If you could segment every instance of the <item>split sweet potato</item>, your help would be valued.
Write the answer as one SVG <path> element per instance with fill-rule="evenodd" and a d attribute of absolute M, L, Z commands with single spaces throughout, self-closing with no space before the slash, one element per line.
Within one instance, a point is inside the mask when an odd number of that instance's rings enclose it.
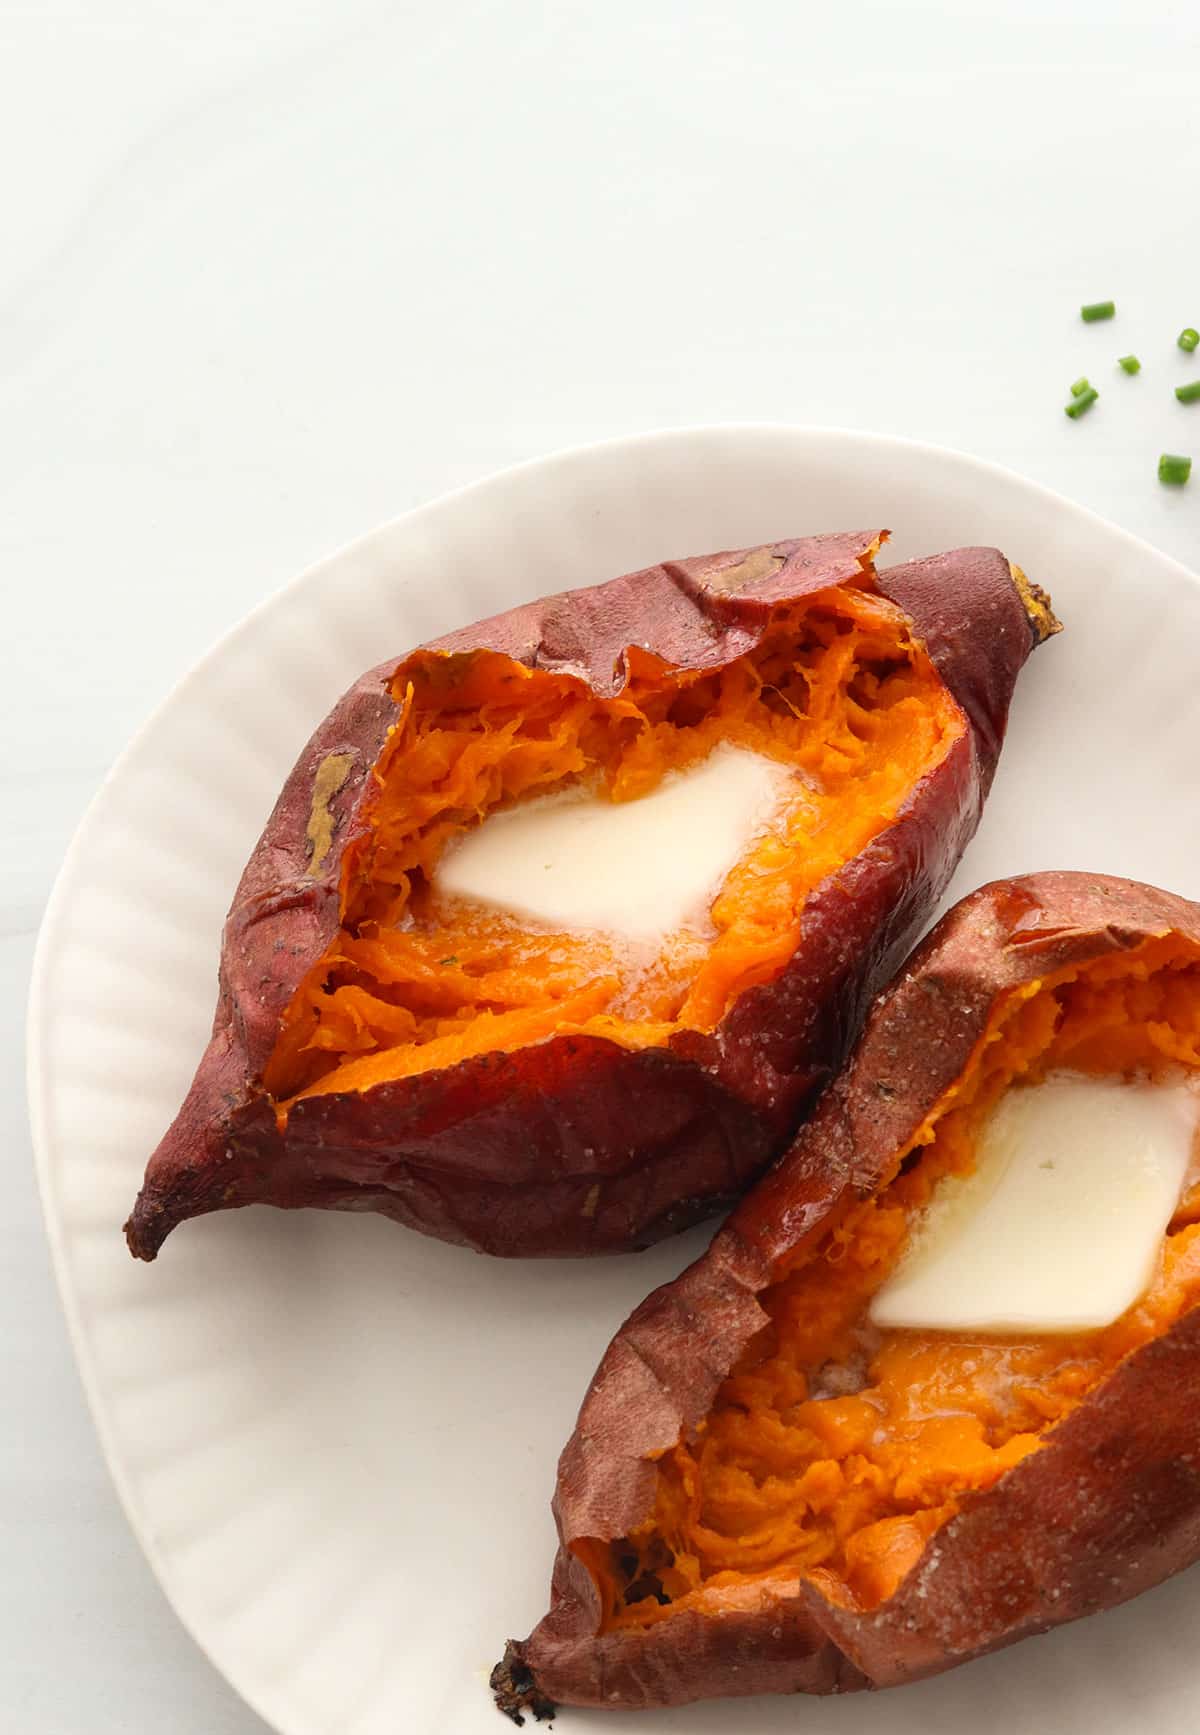
<path fill-rule="evenodd" d="M 1134 1596 L 1200 1557 L 1200 1147 L 1196 1151 L 1147 1290 L 1113 1325 L 1076 1335 L 877 1329 L 866 1312 L 941 1178 L 970 1172 L 976 1134 L 1003 1094 L 1063 1072 L 1200 1084 L 1200 905 L 1129 881 L 1062 872 L 989 884 L 952 909 L 873 1006 L 858 1047 L 784 1157 L 744 1200 L 701 1259 L 633 1312 L 603 1357 L 559 1466 L 555 1508 L 560 1538 L 549 1612 L 527 1641 L 511 1645 L 493 1680 L 501 1707 L 514 1716 L 558 1702 L 613 1708 L 664 1706 L 707 1696 L 784 1692 L 824 1693 L 908 1682 Z"/>
<path fill-rule="evenodd" d="M 355 684 L 304 749 L 245 871 L 225 926 L 214 1032 L 181 1111 L 152 1157 L 126 1232 L 132 1253 L 150 1260 L 174 1225 L 194 1215 L 254 1203 L 377 1211 L 433 1235 L 499 1255 L 593 1253 L 644 1245 L 735 1198 L 774 1155 L 845 1050 L 871 994 L 924 923 L 976 824 L 1001 745 L 1013 683 L 1032 646 L 1057 627 L 1045 598 L 995 550 L 967 549 L 875 573 L 881 532 L 816 537 L 664 565 L 525 606 L 381 666 Z M 604 934 L 551 932 L 438 899 L 435 870 L 443 851 L 494 809 L 584 781 L 617 801 L 641 795 L 727 741 L 789 765 L 804 792 L 784 835 L 760 840 L 724 883 L 706 928 L 634 981 Z"/>

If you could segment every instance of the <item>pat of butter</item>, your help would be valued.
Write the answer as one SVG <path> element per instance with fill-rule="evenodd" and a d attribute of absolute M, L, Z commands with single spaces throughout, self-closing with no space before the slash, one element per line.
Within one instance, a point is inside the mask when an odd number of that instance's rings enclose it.
<path fill-rule="evenodd" d="M 976 1169 L 966 1177 L 941 1181 L 896 1271 L 871 1301 L 870 1318 L 877 1326 L 1010 1333 L 1061 1333 L 1104 1328 L 1136 1302 L 1152 1280 L 1161 1242 L 1187 1176 L 1198 1119 L 1198 1096 L 1187 1084 L 1154 1085 L 1063 1074 L 1028 1088 L 1009 1090 L 980 1132 Z"/>
<path fill-rule="evenodd" d="M 723 744 L 692 769 L 667 778 L 651 793 L 633 801 L 615 802 L 580 789 L 528 802 L 492 814 L 444 858 L 434 877 L 438 891 L 498 908 L 523 919 L 555 928 L 599 930 L 641 941 L 665 937 L 705 911 L 725 877 L 777 812 L 794 782 L 786 768 L 750 751 Z"/>

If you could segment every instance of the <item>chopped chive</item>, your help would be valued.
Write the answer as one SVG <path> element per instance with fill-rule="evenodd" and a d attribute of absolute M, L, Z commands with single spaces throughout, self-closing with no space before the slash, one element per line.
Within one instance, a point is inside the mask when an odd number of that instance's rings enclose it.
<path fill-rule="evenodd" d="M 1161 454 L 1158 463 L 1158 478 L 1161 483 L 1172 485 L 1182 485 L 1188 482 L 1192 466 L 1192 457 L 1174 454 Z"/>
<path fill-rule="evenodd" d="M 1097 400 L 1099 393 L 1093 388 L 1089 386 L 1083 391 L 1074 397 L 1065 407 L 1065 412 L 1068 417 L 1076 419 L 1086 411 Z"/>
<path fill-rule="evenodd" d="M 1083 305 L 1079 311 L 1084 322 L 1091 323 L 1112 318 L 1115 313 L 1115 302 L 1111 300 Z"/>
<path fill-rule="evenodd" d="M 1119 358 L 1119 365 L 1128 375 L 1134 375 L 1138 373 L 1141 367 L 1140 360 L 1134 355 L 1128 355 Z"/>
<path fill-rule="evenodd" d="M 1072 397 L 1079 397 L 1090 388 L 1090 383 L 1086 376 L 1080 376 L 1076 381 L 1072 383 L 1070 390 Z"/>
<path fill-rule="evenodd" d="M 1184 328 L 1180 333 L 1177 340 L 1178 347 L 1188 352 L 1195 351 L 1200 344 L 1200 332 L 1193 328 Z"/>
<path fill-rule="evenodd" d="M 1200 380 L 1196 380 L 1175 388 L 1175 396 L 1182 403 L 1190 403 L 1200 400 Z"/>

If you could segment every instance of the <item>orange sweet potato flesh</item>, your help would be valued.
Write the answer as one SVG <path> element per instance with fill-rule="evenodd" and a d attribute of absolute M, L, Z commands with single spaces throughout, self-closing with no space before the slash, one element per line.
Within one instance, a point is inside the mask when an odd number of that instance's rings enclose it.
<path fill-rule="evenodd" d="M 869 997 L 927 917 L 974 827 L 996 763 L 1015 679 L 1031 647 L 1057 627 L 1042 596 L 995 550 L 965 550 L 877 573 L 873 561 L 883 533 L 873 531 L 786 542 L 665 565 L 521 608 L 384 665 L 359 681 L 305 748 L 244 874 L 226 924 L 214 1034 L 179 1115 L 152 1157 L 126 1233 L 133 1253 L 152 1259 L 172 1227 L 190 1216 L 252 1203 L 377 1211 L 449 1241 L 504 1255 L 593 1253 L 638 1247 L 729 1202 L 764 1168 L 846 1049 Z M 781 829 L 756 839 L 721 887 L 708 916 L 637 967 L 604 935 L 548 932 L 438 895 L 435 868 L 445 848 L 495 808 L 582 782 L 619 802 L 700 761 L 720 742 L 751 749 L 791 768 L 796 792 Z"/>
<path fill-rule="evenodd" d="M 610 1708 L 662 1706 L 704 1697 L 778 1691 L 819 1693 L 908 1682 L 1133 1596 L 1200 1557 L 1200 1144 L 1148 1292 L 1110 1328 L 1075 1336 L 1009 1337 L 871 1328 L 866 1305 L 895 1264 L 911 1221 L 942 1175 L 969 1171 L 978 1126 L 1003 1091 L 1060 1070 L 1116 1076 L 1200 1078 L 1200 905 L 1130 881 L 1060 872 L 986 885 L 952 910 L 874 1004 L 858 1047 L 786 1154 L 736 1211 L 698 1262 L 636 1309 L 605 1354 L 560 1463 L 555 1508 L 561 1541 L 549 1613 L 525 1643 L 513 1644 L 492 1679 L 502 1708 L 515 1715 L 559 1701 Z"/>

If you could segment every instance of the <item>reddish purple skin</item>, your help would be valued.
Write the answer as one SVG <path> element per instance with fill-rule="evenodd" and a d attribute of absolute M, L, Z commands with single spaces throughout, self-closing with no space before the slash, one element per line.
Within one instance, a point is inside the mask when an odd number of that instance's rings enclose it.
<path fill-rule="evenodd" d="M 224 930 L 218 1010 L 211 1040 L 180 1113 L 152 1157 L 126 1232 L 133 1254 L 151 1260 L 172 1228 L 192 1215 L 254 1203 L 377 1211 L 439 1238 L 499 1255 L 560 1255 L 620 1251 L 647 1244 L 727 1205 L 762 1171 L 846 1050 L 870 998 L 926 922 L 975 826 L 994 771 L 1016 675 L 1045 628 L 1028 614 L 1007 561 L 995 550 L 967 549 L 879 573 L 878 588 L 905 608 L 970 724 L 939 766 L 913 789 L 893 824 L 810 896 L 796 955 L 776 980 L 744 994 L 713 1033 L 680 1032 L 666 1049 L 631 1052 L 601 1038 L 563 1037 L 356 1093 L 320 1095 L 295 1104 L 282 1136 L 259 1083 L 288 1001 L 338 929 L 338 881 L 344 848 L 364 830 L 370 771 L 398 714 L 387 688 L 397 668 L 389 662 L 362 678 L 322 724 L 291 774 L 240 883 Z M 626 647 L 641 642 L 682 667 L 718 667 L 754 647 L 777 606 L 844 583 L 868 584 L 875 532 L 809 538 L 655 567 L 598 586 L 537 601 L 439 640 L 413 657 L 493 648 L 531 666 L 575 675 L 609 698 L 624 684 Z M 333 754 L 346 756 L 346 777 L 330 804 L 333 842 L 316 865 L 306 836 L 318 768 Z"/>
<path fill-rule="evenodd" d="M 938 1099 L 963 1074 L 999 996 L 1035 979 L 1175 932 L 1200 949 L 1200 906 L 1156 889 L 1104 876 L 1049 872 L 987 885 L 951 910 L 873 1006 L 858 1048 L 781 1160 L 740 1205 L 700 1260 L 641 1304 L 615 1336 L 583 1401 L 577 1426 L 560 1459 L 554 1507 L 560 1538 L 548 1614 L 525 1642 L 511 1645 L 492 1681 L 503 1710 L 552 1701 L 616 1709 L 664 1706 L 702 1698 L 772 1692 L 823 1693 L 911 1681 L 1135 1596 L 1200 1558 L 1200 1307 L 1134 1354 L 1032 1454 L 942 1527 L 892 1597 L 872 1613 L 846 1612 L 798 1577 L 755 1610 L 710 1618 L 689 1611 L 645 1629 L 600 1633 L 601 1604 L 592 1577 L 569 1549 L 578 1538 L 623 1538 L 652 1515 L 657 1475 L 652 1459 L 704 1419 L 720 1385 L 766 1317 L 757 1299 L 805 1237 L 815 1236 L 845 1199 L 869 1196 L 887 1177 Z"/>

